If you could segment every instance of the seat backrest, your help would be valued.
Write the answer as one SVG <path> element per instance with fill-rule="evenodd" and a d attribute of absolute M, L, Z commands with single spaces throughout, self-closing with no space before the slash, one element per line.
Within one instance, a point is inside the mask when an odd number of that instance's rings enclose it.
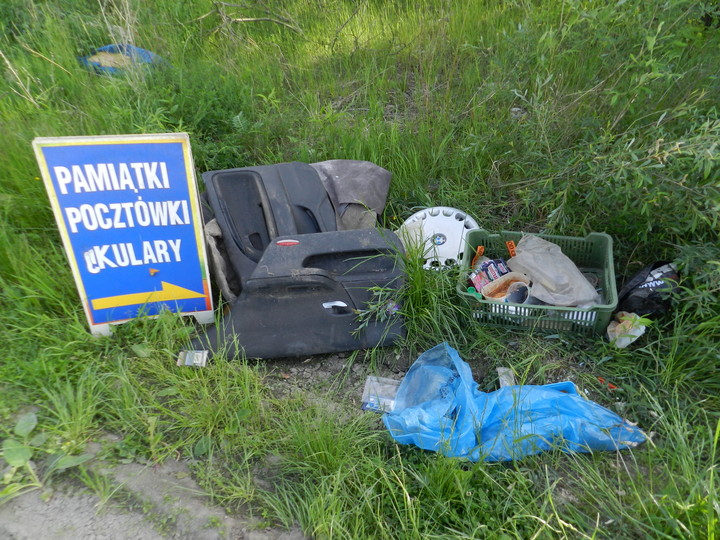
<path fill-rule="evenodd" d="M 335 231 L 337 226 L 334 208 L 316 170 L 304 163 L 294 162 L 274 165 L 242 168 L 205 172 L 202 176 L 206 185 L 208 201 L 216 216 L 232 266 L 238 274 L 243 285 L 254 269 L 270 242 L 278 236 L 283 236 Z"/>

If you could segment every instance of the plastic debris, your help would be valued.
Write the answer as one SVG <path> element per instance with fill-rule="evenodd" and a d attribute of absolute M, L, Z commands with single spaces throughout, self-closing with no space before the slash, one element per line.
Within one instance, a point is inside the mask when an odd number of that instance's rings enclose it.
<path fill-rule="evenodd" d="M 512 386 L 516 385 L 516 381 L 514 373 L 511 368 L 501 367 L 497 367 L 496 370 L 498 374 L 500 387 Z"/>
<path fill-rule="evenodd" d="M 599 382 L 606 387 L 607 387 L 608 390 L 613 391 L 618 390 L 618 387 L 615 385 L 606 381 L 603 377 L 596 377 L 598 381 Z"/>
<path fill-rule="evenodd" d="M 481 289 L 481 293 L 486 300 L 497 302 L 504 302 L 523 303 L 527 300 L 529 293 L 530 281 L 524 274 L 516 272 L 509 272 L 487 284 Z"/>
<path fill-rule="evenodd" d="M 478 390 L 469 367 L 447 343 L 442 343 L 421 355 L 413 364 L 398 388 L 393 411 L 384 415 L 383 420 L 392 437 L 400 444 L 411 444 L 449 456 L 467 458 L 473 461 L 504 461 L 513 460 L 554 448 L 569 452 L 614 451 L 636 446 L 646 440 L 645 434 L 638 428 L 611 411 L 581 396 L 572 381 L 539 386 L 531 385 L 507 386 L 489 394 Z"/>
<path fill-rule="evenodd" d="M 679 274 L 674 264 L 664 261 L 659 261 L 645 267 L 630 278 L 618 294 L 618 311 L 630 312 L 643 316 L 662 314 L 671 308 L 672 295 L 678 291 Z"/>
<path fill-rule="evenodd" d="M 395 405 L 395 399 L 400 382 L 399 380 L 375 376 L 369 376 L 366 380 L 362 397 L 362 404 L 361 409 L 365 410 L 389 412 L 393 410 Z"/>
<path fill-rule="evenodd" d="M 404 221 L 397 233 L 407 250 L 414 246 L 423 250 L 423 268 L 437 270 L 456 265 L 462 258 L 465 247 L 465 237 L 468 231 L 478 228 L 477 221 L 465 212 L 456 208 L 446 207 L 431 207 L 417 212 Z"/>
<path fill-rule="evenodd" d="M 609 341 L 618 348 L 625 348 L 636 340 L 645 333 L 645 328 L 651 321 L 634 313 L 630 313 L 621 311 L 615 314 L 615 319 L 609 323 L 607 330 L 607 336 Z"/>
<path fill-rule="evenodd" d="M 596 289 L 591 285 L 571 259 L 563 253 L 560 246 L 534 235 L 524 235 L 516 247 L 516 256 L 508 260 L 508 266 L 512 271 L 526 274 L 533 283 L 532 290 L 532 296 L 546 303 L 558 306 L 577 306 L 592 305 L 600 299 Z"/>
<path fill-rule="evenodd" d="M 165 62 L 161 57 L 147 50 L 127 44 L 111 44 L 95 49 L 92 54 L 78 58 L 82 64 L 100 74 L 120 74 L 125 70 L 135 65 L 143 65 L 141 64 L 154 65 L 161 64 Z"/>
<path fill-rule="evenodd" d="M 186 366 L 199 368 L 207 366 L 208 356 L 208 351 L 204 350 L 190 350 L 186 351 L 181 351 L 177 361 L 177 366 Z"/>

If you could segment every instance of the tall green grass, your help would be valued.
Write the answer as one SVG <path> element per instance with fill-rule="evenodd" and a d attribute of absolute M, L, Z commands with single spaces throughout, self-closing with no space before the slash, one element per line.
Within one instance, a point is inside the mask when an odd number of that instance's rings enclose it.
<path fill-rule="evenodd" d="M 159 461 L 179 456 L 193 461 L 196 478 L 220 504 L 251 511 L 269 522 L 301 525 L 306 534 L 323 538 L 550 538 L 716 538 L 720 514 L 717 477 L 720 298 L 720 214 L 718 29 L 700 22 L 709 6 L 695 1 L 651 2 L 429 0 L 398 2 L 323 0 L 264 3 L 287 26 L 268 22 L 223 24 L 213 2 L 10 0 L 0 7 L 0 290 L 0 381 L 0 410 L 3 438 L 11 437 L 18 413 L 35 406 L 44 453 L 80 454 L 83 443 L 109 430 L 122 436 L 107 454 L 117 460 Z M 613 235 L 617 275 L 628 276 L 652 260 L 676 260 L 684 280 L 672 313 L 657 319 L 639 341 L 626 350 L 615 350 L 600 338 L 514 334 L 473 325 L 455 296 L 453 273 L 426 273 L 411 252 L 402 304 L 408 323 L 407 351 L 412 355 L 448 339 L 472 365 L 482 390 L 496 389 L 495 367 L 512 367 L 521 383 L 543 384 L 571 377 L 591 397 L 655 433 L 651 441 L 630 453 L 588 455 L 546 454 L 507 464 L 465 463 L 393 444 L 374 416 L 360 416 L 340 402 L 326 407 L 310 396 L 274 397 L 271 376 L 257 363 L 219 359 L 200 371 L 176 369 L 173 358 L 193 331 L 192 322 L 167 315 L 124 325 L 110 338 L 90 338 L 30 145 L 35 136 L 188 131 L 198 172 L 290 160 L 367 159 L 394 172 L 383 225 L 394 228 L 422 206 L 451 205 L 475 215 L 482 227 L 581 236 L 592 230 Z M 122 77 L 99 76 L 82 69 L 76 57 L 119 39 L 156 52 L 169 62 L 164 69 L 134 71 Z M 221 8 L 231 17 L 261 17 L 261 3 Z M 396 351 L 372 351 L 370 366 L 394 357 Z M 12 482 L 34 484 L 38 479 L 18 469 Z M 619 387 L 611 392 L 598 376 Z"/>

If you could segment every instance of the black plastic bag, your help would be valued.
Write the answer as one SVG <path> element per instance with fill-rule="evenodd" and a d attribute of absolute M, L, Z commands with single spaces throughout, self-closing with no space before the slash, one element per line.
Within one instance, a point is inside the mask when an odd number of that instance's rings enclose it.
<path fill-rule="evenodd" d="M 623 311 L 643 316 L 664 313 L 670 309 L 673 294 L 678 290 L 679 275 L 675 266 L 667 261 L 658 261 L 647 266 L 635 274 L 623 287 L 618 295 L 618 304 L 617 311 Z"/>

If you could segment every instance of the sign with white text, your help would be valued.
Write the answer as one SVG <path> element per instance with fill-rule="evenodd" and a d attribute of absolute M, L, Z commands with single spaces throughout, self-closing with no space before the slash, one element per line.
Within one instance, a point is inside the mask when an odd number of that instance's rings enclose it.
<path fill-rule="evenodd" d="M 36 138 L 33 145 L 60 232 L 91 329 L 94 334 L 109 334 L 110 326 L 139 316 L 153 316 L 166 309 L 182 314 L 193 314 L 202 324 L 213 321 L 212 302 L 194 168 L 187 133 L 171 134 Z"/>

